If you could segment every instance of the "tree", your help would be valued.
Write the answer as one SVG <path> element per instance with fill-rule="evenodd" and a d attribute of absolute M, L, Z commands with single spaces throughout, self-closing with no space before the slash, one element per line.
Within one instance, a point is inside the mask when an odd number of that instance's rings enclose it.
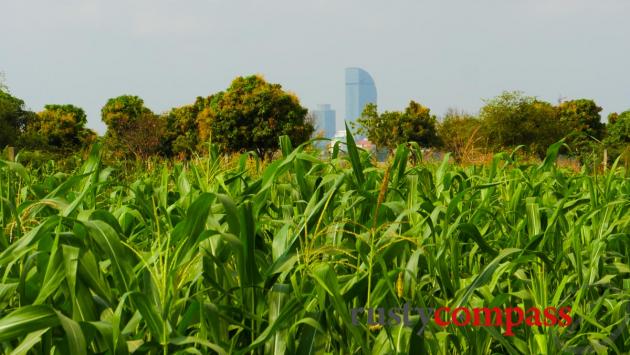
<path fill-rule="evenodd" d="M 401 116 L 401 119 L 399 125 L 395 130 L 395 135 L 400 136 L 400 143 L 409 142 L 416 142 L 420 145 L 426 147 L 436 146 L 440 144 L 437 134 L 437 121 L 436 116 L 430 113 L 430 109 L 412 100 Z"/>
<path fill-rule="evenodd" d="M 41 137 L 43 144 L 42 148 L 56 150 L 70 150 L 82 147 L 92 143 L 96 137 L 96 133 L 86 128 L 87 117 L 83 109 L 72 105 L 46 105 L 43 111 L 37 114 L 37 118 L 29 123 L 27 130 L 30 134 Z"/>
<path fill-rule="evenodd" d="M 434 146 L 439 144 L 436 127 L 437 123 L 436 117 L 430 113 L 430 109 L 412 100 L 404 112 L 396 111 L 386 111 L 381 114 L 378 114 L 376 105 L 369 103 L 364 109 L 361 116 L 357 121 L 359 125 L 359 133 L 367 136 L 369 140 L 378 147 L 386 148 L 391 151 L 400 144 L 408 142 L 416 142 L 420 145 L 426 147 Z"/>
<path fill-rule="evenodd" d="M 122 157 L 128 157 L 132 156 L 138 159 L 145 159 L 149 156 L 158 152 L 163 138 L 165 127 L 164 120 L 157 116 L 149 109 L 145 107 L 142 99 L 137 96 L 125 95 L 109 99 L 102 109 L 102 120 L 107 125 L 106 142 L 115 155 Z"/>
<path fill-rule="evenodd" d="M 608 149 L 610 158 L 615 159 L 620 155 L 624 155 L 626 159 L 630 159 L 630 109 L 620 114 L 614 113 L 609 115 L 609 123 L 607 129 L 607 135 L 603 142 L 604 146 Z"/>
<path fill-rule="evenodd" d="M 211 139 L 212 134 L 212 130 L 211 123 L 215 113 L 211 105 L 213 101 L 214 97 L 212 95 L 207 97 L 197 97 L 194 105 L 198 113 L 197 115 L 196 124 L 198 135 L 199 141 L 196 149 L 204 150 L 204 145 Z"/>
<path fill-rule="evenodd" d="M 209 138 L 227 152 L 237 152 L 247 150 L 255 150 L 260 156 L 270 156 L 278 147 L 278 137 L 282 135 L 288 135 L 293 143 L 297 145 L 307 141 L 310 137 L 314 129 L 313 125 L 306 120 L 308 110 L 300 105 L 299 99 L 295 95 L 285 92 L 279 84 L 272 84 L 267 82 L 260 76 L 236 77 L 228 89 L 212 96 L 208 107 L 203 110 L 198 122 L 201 140 Z"/>
<path fill-rule="evenodd" d="M 558 106 L 558 117 L 562 126 L 564 131 L 568 134 L 566 142 L 578 156 L 583 156 L 591 152 L 593 148 L 593 143 L 602 139 L 605 133 L 605 126 L 601 121 L 601 117 L 600 112 L 603 110 L 593 100 L 585 99 L 580 99 L 562 102 Z"/>
<path fill-rule="evenodd" d="M 143 113 L 139 118 L 131 123 L 129 131 L 123 134 L 124 145 L 130 153 L 131 152 L 136 159 L 146 159 L 150 156 L 158 154 L 165 131 L 165 123 L 162 118 L 152 113 Z"/>
<path fill-rule="evenodd" d="M 166 124 L 166 129 L 164 137 L 163 150 L 166 156 L 172 156 L 177 155 L 183 158 L 189 158 L 196 149 L 199 142 L 199 132 L 197 126 L 197 118 L 199 115 L 199 105 L 193 104 L 171 109 L 165 116 Z"/>
<path fill-rule="evenodd" d="M 368 103 L 364 108 L 361 117 L 357 118 L 358 132 L 359 133 L 365 136 L 374 144 L 378 147 L 385 147 L 391 150 L 391 147 L 395 145 L 391 132 L 396 124 L 400 112 L 386 112 L 379 114 L 377 109 L 377 105 L 373 103 Z"/>
<path fill-rule="evenodd" d="M 481 109 L 480 114 L 484 131 L 495 150 L 524 144 L 531 152 L 536 154 L 540 157 L 544 157 L 548 146 L 561 139 L 565 135 L 557 116 L 557 110 L 549 103 L 540 101 L 533 97 L 525 96 L 520 92 L 505 92 L 495 98 L 486 101 L 486 105 Z"/>
<path fill-rule="evenodd" d="M 0 90 L 0 148 L 7 146 L 21 146 L 21 142 L 20 139 L 26 128 L 29 121 L 32 119 L 33 113 L 29 111 L 25 108 L 24 101 L 11 95 L 5 90 Z"/>
<path fill-rule="evenodd" d="M 438 136 L 445 150 L 452 153 L 454 158 L 457 162 L 461 162 L 464 157 L 475 149 L 479 141 L 483 139 L 480 120 L 466 113 L 450 109 L 444 117 L 442 122 L 438 126 Z"/>

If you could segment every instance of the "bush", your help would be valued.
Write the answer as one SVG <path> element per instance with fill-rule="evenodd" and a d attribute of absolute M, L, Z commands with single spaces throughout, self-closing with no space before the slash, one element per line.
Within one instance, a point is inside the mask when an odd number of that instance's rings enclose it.
<path fill-rule="evenodd" d="M 549 146 L 563 137 L 564 133 L 560 122 L 557 117 L 557 111 L 552 105 L 544 101 L 540 101 L 533 97 L 525 96 L 520 92 L 505 92 L 495 98 L 486 101 L 486 105 L 481 109 L 480 115 L 485 133 L 489 139 L 491 146 L 495 149 L 511 148 L 520 145 L 525 145 L 529 151 L 535 154 L 540 158 L 544 157 Z"/>
<path fill-rule="evenodd" d="M 412 100 L 404 112 L 396 111 L 386 111 L 378 115 L 376 104 L 368 104 L 364 109 L 362 115 L 357 121 L 359 125 L 359 133 L 367 136 L 367 138 L 379 148 L 387 148 L 390 152 L 400 144 L 410 142 L 415 142 L 424 147 L 439 146 L 439 141 L 437 133 L 437 120 L 435 116 L 430 113 L 430 109 Z"/>

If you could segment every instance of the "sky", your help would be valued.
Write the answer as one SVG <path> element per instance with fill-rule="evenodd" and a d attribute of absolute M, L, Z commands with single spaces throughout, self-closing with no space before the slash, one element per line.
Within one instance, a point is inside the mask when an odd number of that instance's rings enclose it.
<path fill-rule="evenodd" d="M 317 104 L 328 103 L 337 111 L 338 127 L 344 115 L 345 99 L 344 68 L 360 67 L 368 71 L 376 81 L 379 110 L 403 110 L 410 100 L 418 101 L 440 116 L 450 108 L 476 113 L 485 101 L 507 90 L 517 90 L 553 103 L 561 99 L 591 98 L 604 108 L 603 114 L 630 109 L 630 0 L 442 0 L 436 1 L 376 0 L 124 0 L 0 0 L 0 69 L 12 94 L 23 99 L 32 110 L 39 111 L 46 104 L 73 104 L 84 108 L 88 115 L 88 126 L 104 134 L 105 127 L 100 118 L 100 110 L 109 98 L 125 94 L 139 95 L 156 114 L 193 102 L 197 96 L 206 96 L 227 88 L 235 76 L 258 74 L 298 95 L 303 106 L 314 110 Z"/>

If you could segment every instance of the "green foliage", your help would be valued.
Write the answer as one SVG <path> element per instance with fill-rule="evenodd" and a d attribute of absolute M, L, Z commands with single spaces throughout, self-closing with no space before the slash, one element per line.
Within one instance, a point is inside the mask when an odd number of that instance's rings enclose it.
<path fill-rule="evenodd" d="M 38 114 L 33 113 L 25 108 L 24 101 L 9 94 L 7 88 L 1 84 L 0 89 L 0 148 L 7 146 L 35 150 L 49 151 L 54 153 L 74 151 L 78 148 L 91 144 L 96 138 L 96 133 L 84 127 L 87 121 L 85 113 L 82 109 L 72 105 L 46 105 L 44 111 Z"/>
<path fill-rule="evenodd" d="M 576 99 L 562 102 L 558 105 L 559 117 L 560 120 L 563 125 L 569 125 L 571 130 L 578 131 L 586 135 L 599 139 L 603 138 L 605 125 L 601 121 L 601 117 L 600 112 L 603 110 L 593 100 L 587 99 Z"/>
<path fill-rule="evenodd" d="M 137 169 L 126 180 L 112 175 L 111 168 L 102 166 L 98 144 L 82 167 L 70 174 L 31 171 L 16 163 L 0 161 L 0 351 L 4 353 L 61 354 L 100 353 L 332 354 L 521 354 L 605 353 L 626 354 L 630 352 L 629 304 L 630 264 L 630 182 L 621 166 L 597 176 L 563 171 L 553 163 L 561 145 L 553 144 L 542 164 L 528 165 L 499 153 L 489 166 L 458 167 L 445 159 L 440 165 L 415 165 L 408 147 L 400 145 L 390 166 L 376 167 L 349 137 L 347 157 L 324 160 L 307 154 L 282 137 L 283 158 L 249 171 L 244 164 L 250 155 L 243 155 L 237 164 L 227 164 L 213 146 L 208 157 L 161 167 L 153 171 Z M 365 313 L 353 324 L 351 307 L 402 307 L 406 304 L 416 307 L 571 307 L 572 326 L 517 326 L 512 337 L 504 335 L 503 327 L 439 327 L 432 319 L 420 335 L 421 318 L 411 317 L 411 325 L 368 326 Z"/>
<path fill-rule="evenodd" d="M 435 116 L 430 113 L 430 109 L 412 100 L 404 112 L 394 111 L 386 111 L 381 114 L 378 114 L 376 105 L 371 103 L 365 107 L 361 117 L 357 121 L 359 125 L 359 133 L 366 135 L 370 141 L 378 147 L 384 147 L 391 151 L 396 148 L 399 144 L 410 142 L 415 142 L 424 147 L 435 146 L 439 144 L 436 128 L 437 121 Z"/>
<path fill-rule="evenodd" d="M 547 147 L 564 136 L 564 131 L 556 110 L 552 105 L 546 102 L 540 101 L 533 97 L 525 96 L 520 92 L 505 92 L 490 100 L 486 100 L 486 104 L 482 108 L 480 112 L 484 133 L 489 138 L 489 142 L 494 149 L 500 149 L 524 145 L 533 153 L 542 158 L 545 154 Z"/>
<path fill-rule="evenodd" d="M 485 146 L 484 138 L 481 131 L 481 123 L 479 119 L 471 115 L 453 110 L 449 110 L 440 123 L 437 130 L 440 141 L 444 150 L 453 154 L 454 159 L 459 163 L 464 155 L 468 153 L 479 145 Z"/>
<path fill-rule="evenodd" d="M 367 136 L 370 141 L 378 147 L 387 147 L 395 145 L 390 139 L 391 129 L 395 120 L 396 122 L 396 116 L 399 112 L 385 112 L 382 114 L 378 114 L 377 105 L 369 102 L 364 108 L 361 116 L 357 120 L 358 125 L 359 123 L 358 133 Z"/>
<path fill-rule="evenodd" d="M 80 167 L 83 161 L 83 154 L 77 154 L 77 151 L 70 154 L 57 151 L 37 149 L 37 150 L 22 149 L 16 156 L 15 160 L 29 169 L 36 172 L 47 173 L 52 173 L 61 172 L 68 173 L 73 171 Z"/>
<path fill-rule="evenodd" d="M 199 113 L 199 109 L 198 105 L 189 105 L 171 109 L 165 116 L 166 124 L 163 145 L 163 151 L 166 156 L 177 156 L 190 158 L 197 149 L 199 141 L 199 136 L 197 124 L 197 120 Z"/>
<path fill-rule="evenodd" d="M 204 109 L 199 120 L 200 140 L 205 141 L 210 135 L 212 142 L 217 142 L 224 151 L 231 152 L 239 152 L 253 150 L 262 156 L 268 156 L 278 149 L 278 136 L 287 135 L 296 144 L 301 144 L 309 139 L 314 129 L 313 125 L 306 120 L 308 110 L 300 105 L 299 100 L 295 95 L 285 92 L 279 84 L 272 84 L 267 82 L 260 76 L 237 77 L 228 89 L 212 96 L 208 107 Z"/>
<path fill-rule="evenodd" d="M 111 134 L 119 134 L 135 121 L 144 115 L 153 113 L 149 109 L 144 106 L 144 101 L 137 96 L 127 95 L 123 95 L 118 97 L 109 99 L 101 111 L 102 121 L 108 126 L 108 134 L 110 129 L 112 130 Z"/>
<path fill-rule="evenodd" d="M 20 146 L 20 137 L 25 130 L 28 123 L 32 118 L 33 114 L 25 108 L 24 101 L 11 95 L 5 90 L 0 90 L 0 148 L 7 146 Z"/>
<path fill-rule="evenodd" d="M 619 156 L 623 155 L 625 161 L 630 160 L 630 109 L 620 114 L 614 114 L 609 117 L 609 124 L 607 128 L 607 136 L 604 140 L 604 146 L 609 149 L 609 155 L 612 160 Z"/>
<path fill-rule="evenodd" d="M 134 157 L 137 159 L 145 159 L 149 156 L 157 153 L 163 140 L 165 128 L 165 123 L 163 119 L 155 115 L 151 110 L 144 106 L 144 101 L 137 96 L 123 95 L 118 97 L 109 99 L 101 111 L 103 121 L 107 126 L 106 141 L 108 146 L 115 155 L 121 157 Z"/>
<path fill-rule="evenodd" d="M 87 146 L 96 140 L 96 133 L 86 128 L 87 117 L 83 109 L 72 105 L 46 105 L 43 111 L 37 114 L 37 118 L 30 122 L 27 128 L 27 132 L 30 136 L 39 138 L 41 146 L 31 144 L 30 149 L 37 149 L 59 151 L 73 151 L 79 148 Z"/>
<path fill-rule="evenodd" d="M 198 97 L 194 103 L 195 109 L 198 113 L 196 121 L 197 130 L 199 138 L 199 145 L 203 147 L 207 145 L 210 141 L 212 136 L 212 129 L 211 125 L 214 115 L 214 111 L 211 105 L 213 99 L 213 95 L 208 97 Z"/>
<path fill-rule="evenodd" d="M 600 113 L 602 109 L 593 100 L 585 99 L 574 100 L 561 102 L 558 106 L 558 117 L 562 126 L 563 130 L 567 134 L 566 143 L 575 155 L 582 157 L 591 153 L 598 141 L 604 138 L 605 130 L 605 126 L 601 121 L 601 117 Z"/>

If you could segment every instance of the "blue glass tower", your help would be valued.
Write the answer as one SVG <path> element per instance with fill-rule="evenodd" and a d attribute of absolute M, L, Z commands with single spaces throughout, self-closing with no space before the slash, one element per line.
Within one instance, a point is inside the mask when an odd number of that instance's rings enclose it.
<path fill-rule="evenodd" d="M 346 68 L 345 72 L 346 90 L 346 105 L 345 118 L 347 122 L 355 122 L 360 116 L 365 106 L 369 103 L 377 104 L 377 93 L 374 81 L 368 72 L 359 68 Z"/>
<path fill-rule="evenodd" d="M 324 138 L 333 138 L 335 134 L 336 126 L 336 112 L 332 110 L 329 104 L 319 104 L 316 110 L 312 111 L 315 118 L 315 134 L 322 133 Z"/>

